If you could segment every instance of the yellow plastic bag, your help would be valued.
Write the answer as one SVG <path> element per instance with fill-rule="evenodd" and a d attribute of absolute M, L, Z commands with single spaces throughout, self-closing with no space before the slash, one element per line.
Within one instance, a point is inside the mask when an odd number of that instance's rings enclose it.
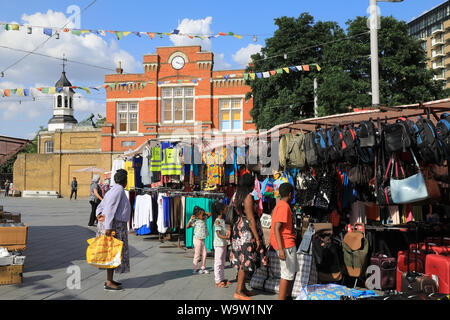
<path fill-rule="evenodd" d="M 88 264 L 98 267 L 103 268 L 117 268 L 121 263 L 121 256 L 122 252 L 123 242 L 111 236 L 102 235 L 95 238 L 91 238 L 86 241 L 90 244 L 89 245 L 86 252 L 86 259 Z"/>

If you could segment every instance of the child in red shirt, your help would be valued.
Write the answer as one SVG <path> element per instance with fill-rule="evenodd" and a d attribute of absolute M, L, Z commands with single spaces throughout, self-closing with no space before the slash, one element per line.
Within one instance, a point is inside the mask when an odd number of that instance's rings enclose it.
<path fill-rule="evenodd" d="M 270 242 L 272 246 L 277 252 L 280 258 L 281 276 L 279 290 L 279 300 L 285 300 L 287 296 L 291 296 L 296 272 L 297 272 L 297 262 L 294 225 L 293 222 L 293 214 L 289 205 L 292 201 L 294 196 L 294 187 L 289 183 L 283 183 L 279 188 L 279 192 L 281 199 L 273 210 L 272 217 L 270 237 Z"/>

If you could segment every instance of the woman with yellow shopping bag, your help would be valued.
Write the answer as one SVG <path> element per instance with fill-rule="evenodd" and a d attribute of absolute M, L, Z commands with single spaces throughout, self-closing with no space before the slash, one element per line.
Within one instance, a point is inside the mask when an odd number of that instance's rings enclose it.
<path fill-rule="evenodd" d="M 114 176 L 114 180 L 116 183 L 108 192 L 97 208 L 96 212 L 98 221 L 98 235 L 105 235 L 108 237 L 113 236 L 117 239 L 123 242 L 121 254 L 121 264 L 116 268 L 111 268 L 107 269 L 107 278 L 104 286 L 105 290 L 111 290 L 113 291 L 122 290 L 121 284 L 113 280 L 114 271 L 121 273 L 128 273 L 130 270 L 128 243 L 128 230 L 127 225 L 130 218 L 131 207 L 124 190 L 127 184 L 127 171 L 123 169 L 119 169 Z"/>

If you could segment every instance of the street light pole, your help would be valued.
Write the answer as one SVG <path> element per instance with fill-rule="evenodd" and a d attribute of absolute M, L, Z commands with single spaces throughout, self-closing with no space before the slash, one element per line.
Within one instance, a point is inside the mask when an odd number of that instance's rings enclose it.
<path fill-rule="evenodd" d="M 372 94 L 372 107 L 378 107 L 380 103 L 379 92 L 379 71 L 378 48 L 378 29 L 377 4 L 377 0 L 370 0 L 370 36 L 371 58 L 371 72 Z"/>
<path fill-rule="evenodd" d="M 382 1 L 387 2 L 401 2 L 404 0 L 370 0 L 370 8 L 369 6 L 370 14 L 370 24 L 369 22 L 370 30 L 371 58 L 371 72 L 372 94 L 372 106 L 377 108 L 380 104 L 379 85 L 379 68 L 378 45 L 378 12 L 377 3 Z"/>

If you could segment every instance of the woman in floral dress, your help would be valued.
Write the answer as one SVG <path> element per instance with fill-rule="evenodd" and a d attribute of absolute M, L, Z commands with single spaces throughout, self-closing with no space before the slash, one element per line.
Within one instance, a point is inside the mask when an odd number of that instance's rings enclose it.
<path fill-rule="evenodd" d="M 254 180 L 250 174 L 245 174 L 240 179 L 239 184 L 239 188 L 233 198 L 232 204 L 235 212 L 233 222 L 231 241 L 231 249 L 230 258 L 232 266 L 238 270 L 237 288 L 233 298 L 243 300 L 251 300 L 250 296 L 254 295 L 254 293 L 246 289 L 245 284 L 246 277 L 249 272 L 253 272 L 262 264 L 267 265 L 268 259 L 266 249 L 264 245 L 264 241 L 262 229 L 258 215 L 255 212 L 254 200 L 251 194 L 254 186 Z"/>

